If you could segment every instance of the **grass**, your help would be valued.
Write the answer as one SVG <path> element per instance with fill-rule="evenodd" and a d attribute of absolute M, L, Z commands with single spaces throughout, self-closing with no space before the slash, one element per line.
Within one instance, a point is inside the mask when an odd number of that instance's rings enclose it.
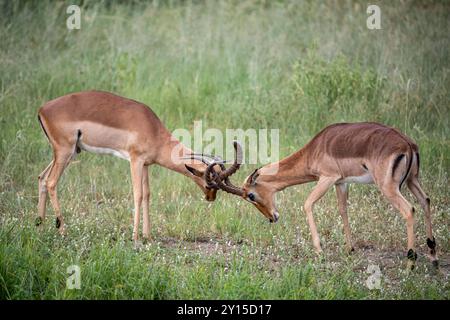
<path fill-rule="evenodd" d="M 379 2 L 382 13 L 382 30 L 366 29 L 366 3 L 354 1 L 325 2 L 255 1 L 201 1 L 107 2 L 83 1 L 81 30 L 66 30 L 66 2 L 0 1 L 0 133 L 0 298 L 5 299 L 198 299 L 449 299 L 449 242 L 450 103 L 449 4 L 444 1 Z M 38 107 L 48 100 L 71 92 L 98 88 L 138 100 L 150 105 L 170 130 L 192 127 L 195 119 L 212 128 L 279 128 L 281 157 L 296 151 L 327 124 L 346 121 L 376 121 L 395 126 L 413 138 L 421 148 L 421 182 L 432 200 L 434 231 L 442 264 L 441 273 L 432 272 L 426 253 L 423 211 L 418 209 L 416 233 L 419 258 L 415 272 L 405 272 L 406 236 L 405 222 L 373 186 L 351 186 L 349 216 L 357 251 L 351 255 L 345 254 L 342 224 L 332 191 L 315 207 L 315 216 L 325 253 L 320 259 L 314 255 L 302 204 L 313 185 L 291 187 L 279 195 L 280 222 L 271 226 L 254 208 L 229 194 L 220 193 L 215 203 L 206 203 L 196 185 L 181 176 L 158 167 L 151 168 L 151 216 L 153 241 L 136 250 L 131 241 L 132 198 L 128 164 L 118 159 L 82 153 L 65 173 L 58 189 L 69 236 L 62 239 L 56 231 L 51 208 L 42 233 L 33 227 L 37 212 L 37 177 L 51 159 L 51 151 L 35 117 Z M 74 264 L 81 266 L 81 290 L 66 289 L 67 267 Z M 369 290 L 365 283 L 370 274 L 365 271 L 371 263 L 381 267 L 381 289 Z M 256 166 L 245 165 L 233 180 L 239 183 Z M 405 189 L 408 198 L 419 208 Z"/>

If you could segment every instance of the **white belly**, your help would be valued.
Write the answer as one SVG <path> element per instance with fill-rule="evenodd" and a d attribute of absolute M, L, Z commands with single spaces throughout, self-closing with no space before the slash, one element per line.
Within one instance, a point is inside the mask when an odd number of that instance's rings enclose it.
<path fill-rule="evenodd" d="M 79 140 L 78 145 L 81 149 L 86 151 L 89 152 L 100 154 L 109 154 L 130 161 L 130 158 L 128 152 L 121 150 L 117 150 L 109 148 L 90 146 L 86 144 Z"/>
<path fill-rule="evenodd" d="M 367 173 L 367 174 L 359 176 L 352 176 L 346 177 L 343 179 L 338 182 L 340 183 L 353 183 L 366 184 L 370 184 L 374 183 L 372 175 L 369 173 Z"/>

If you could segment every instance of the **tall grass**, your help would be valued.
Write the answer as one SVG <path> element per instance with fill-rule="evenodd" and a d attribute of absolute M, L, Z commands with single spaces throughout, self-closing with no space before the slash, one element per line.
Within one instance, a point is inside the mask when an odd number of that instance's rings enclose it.
<path fill-rule="evenodd" d="M 379 2 L 382 13 L 382 30 L 366 29 L 366 3 L 355 1 L 255 1 L 115 1 L 82 1 L 82 30 L 67 31 L 65 22 L 67 2 L 61 1 L 0 1 L 0 297 L 5 299 L 42 298 L 340 298 L 448 298 L 449 228 L 450 110 L 449 89 L 450 7 L 445 1 L 425 1 Z M 68 228 L 68 236 L 62 239 L 55 231 L 51 208 L 43 233 L 34 230 L 37 200 L 37 176 L 51 159 L 51 151 L 36 120 L 37 108 L 48 100 L 68 93 L 88 89 L 102 89 L 138 100 L 150 105 L 169 129 L 192 128 L 193 120 L 202 120 L 205 126 L 219 128 L 279 128 L 281 157 L 298 149 L 326 125 L 335 122 L 376 121 L 397 127 L 418 142 L 421 154 L 421 179 L 432 200 L 434 229 L 443 266 L 441 274 L 431 274 L 424 254 L 420 255 L 417 271 L 408 275 L 402 270 L 407 237 L 404 222 L 373 187 L 357 186 L 351 188 L 349 214 L 357 252 L 349 257 L 343 250 L 344 238 L 334 196 L 331 191 L 315 208 L 316 219 L 326 256 L 318 260 L 313 253 L 302 204 L 311 189 L 310 185 L 291 188 L 279 195 L 281 219 L 277 225 L 268 225 L 256 210 L 234 197 L 221 193 L 214 204 L 204 203 L 197 187 L 181 176 L 156 167 L 151 170 L 151 216 L 153 241 L 136 252 L 131 242 L 132 200 L 128 165 L 121 160 L 82 153 L 66 172 L 58 190 Z M 369 290 L 365 284 L 368 264 L 380 265 L 383 275 L 382 290 Z M 80 265 L 82 272 L 82 290 L 67 290 L 65 269 L 72 264 Z M 416 231 L 419 253 L 426 253 L 423 212 L 418 210 Z M 233 179 L 240 182 L 253 168 L 246 165 Z"/>

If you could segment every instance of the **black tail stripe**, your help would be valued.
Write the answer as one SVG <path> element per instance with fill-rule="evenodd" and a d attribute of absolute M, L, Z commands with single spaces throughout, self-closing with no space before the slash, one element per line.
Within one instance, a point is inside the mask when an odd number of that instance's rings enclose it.
<path fill-rule="evenodd" d="M 38 119 L 41 127 L 48 139 L 50 140 L 50 139 L 46 131 L 44 126 L 43 125 L 43 124 L 39 115 L 38 114 Z"/>
<path fill-rule="evenodd" d="M 396 170 L 400 162 L 405 156 L 404 154 L 400 154 L 395 160 L 393 166 L 392 173 L 392 177 L 394 177 L 395 173 Z"/>
<path fill-rule="evenodd" d="M 416 153 L 417 165 L 417 169 L 421 168 L 420 167 L 420 162 L 419 153 Z"/>

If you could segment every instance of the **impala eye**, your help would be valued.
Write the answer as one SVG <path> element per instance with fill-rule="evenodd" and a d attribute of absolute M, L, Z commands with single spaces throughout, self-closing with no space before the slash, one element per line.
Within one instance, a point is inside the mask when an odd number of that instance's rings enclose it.
<path fill-rule="evenodd" d="M 248 196 L 249 200 L 254 201 L 255 201 L 255 195 L 253 193 L 249 193 Z"/>

